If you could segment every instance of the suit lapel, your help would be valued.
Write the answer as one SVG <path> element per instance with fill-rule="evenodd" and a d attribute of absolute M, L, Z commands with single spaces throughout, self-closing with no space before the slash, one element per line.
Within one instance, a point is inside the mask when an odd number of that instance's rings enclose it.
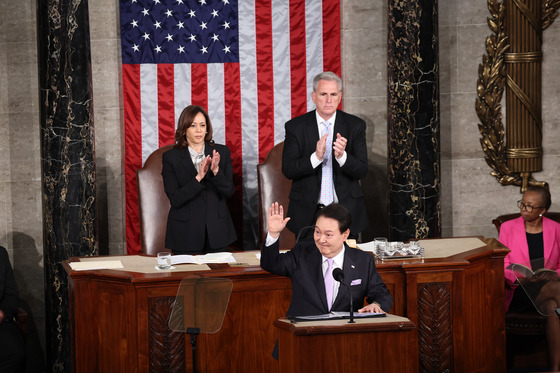
<path fill-rule="evenodd" d="M 196 175 L 196 170 L 193 163 L 191 157 L 190 159 L 190 154 L 188 148 L 184 148 L 179 150 L 180 158 L 181 163 L 185 169 L 190 174 Z"/>
<path fill-rule="evenodd" d="M 544 254 L 544 258 L 554 263 L 554 266 L 551 262 L 552 267 L 546 265 L 549 263 L 545 263 L 546 268 L 556 268 L 555 264 L 557 260 L 557 253 L 553 253 L 553 249 L 555 242 L 554 243 L 555 237 L 555 231 L 549 223 L 550 221 L 545 217 L 543 217 L 543 240 Z"/>
<path fill-rule="evenodd" d="M 322 265 L 323 257 L 313 243 L 313 247 L 309 255 L 309 260 L 307 261 L 309 266 L 309 271 L 312 281 L 315 285 L 318 296 L 326 312 L 328 312 L 325 287 L 324 282 L 324 278 L 322 269 Z"/>
<path fill-rule="evenodd" d="M 525 226 L 523 218 L 521 216 L 515 220 L 516 227 L 514 231 L 517 232 L 517 239 L 521 246 L 522 246 L 523 250 L 521 250 L 521 259 L 518 263 L 523 265 L 530 266 L 530 260 L 528 244 L 527 239 Z M 543 238 L 544 240 L 544 235 Z"/>
<path fill-rule="evenodd" d="M 345 250 L 343 267 L 344 279 L 343 283 L 349 286 L 356 277 L 357 270 L 356 269 L 358 264 L 355 259 L 353 253 L 345 243 Z M 349 296 L 347 287 L 341 284 L 340 284 L 337 295 L 333 303 L 333 307 L 337 302 L 341 302 L 345 299 L 348 299 Z"/>

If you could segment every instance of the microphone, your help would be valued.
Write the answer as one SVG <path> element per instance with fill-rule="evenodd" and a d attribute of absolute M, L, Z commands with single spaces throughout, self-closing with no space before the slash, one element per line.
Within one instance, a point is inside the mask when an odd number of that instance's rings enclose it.
<path fill-rule="evenodd" d="M 344 272 L 339 268 L 335 268 L 332 273 L 333 277 L 335 280 L 348 288 L 349 295 L 350 299 L 350 318 L 349 323 L 355 323 L 354 319 L 353 318 L 353 300 L 350 286 L 344 283 Z"/>

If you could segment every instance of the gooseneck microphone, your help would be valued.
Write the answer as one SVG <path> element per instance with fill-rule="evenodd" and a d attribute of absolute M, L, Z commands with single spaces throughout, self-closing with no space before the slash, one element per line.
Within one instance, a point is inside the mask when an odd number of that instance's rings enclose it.
<path fill-rule="evenodd" d="M 334 279 L 339 282 L 343 285 L 347 287 L 348 289 L 350 300 L 350 318 L 349 323 L 355 323 L 353 317 L 353 299 L 350 286 L 344 283 L 344 272 L 339 268 L 335 268 L 332 273 Z"/>

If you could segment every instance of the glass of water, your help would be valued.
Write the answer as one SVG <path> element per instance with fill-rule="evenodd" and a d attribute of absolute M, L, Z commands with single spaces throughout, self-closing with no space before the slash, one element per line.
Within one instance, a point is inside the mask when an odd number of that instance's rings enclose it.
<path fill-rule="evenodd" d="M 158 268 L 163 270 L 171 268 L 171 253 L 169 252 L 159 252 L 157 255 L 157 266 Z"/>

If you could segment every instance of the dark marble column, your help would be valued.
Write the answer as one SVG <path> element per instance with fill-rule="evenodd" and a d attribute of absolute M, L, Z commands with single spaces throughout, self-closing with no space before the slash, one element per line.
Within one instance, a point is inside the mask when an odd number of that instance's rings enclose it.
<path fill-rule="evenodd" d="M 413 238 L 435 237 L 440 235 L 440 139 L 438 47 L 437 0 L 389 0 L 388 17 L 388 174 L 390 193 L 390 235 L 392 240 L 404 241 Z"/>
<path fill-rule="evenodd" d="M 96 199 L 91 64 L 87 0 L 39 0 L 37 9 L 39 56 L 40 101 L 41 105 L 41 143 L 44 237 L 45 302 L 46 312 L 46 345 L 48 370 L 55 372 L 67 372 L 71 370 L 70 355 L 67 278 L 61 262 L 72 256 L 97 255 Z"/>

